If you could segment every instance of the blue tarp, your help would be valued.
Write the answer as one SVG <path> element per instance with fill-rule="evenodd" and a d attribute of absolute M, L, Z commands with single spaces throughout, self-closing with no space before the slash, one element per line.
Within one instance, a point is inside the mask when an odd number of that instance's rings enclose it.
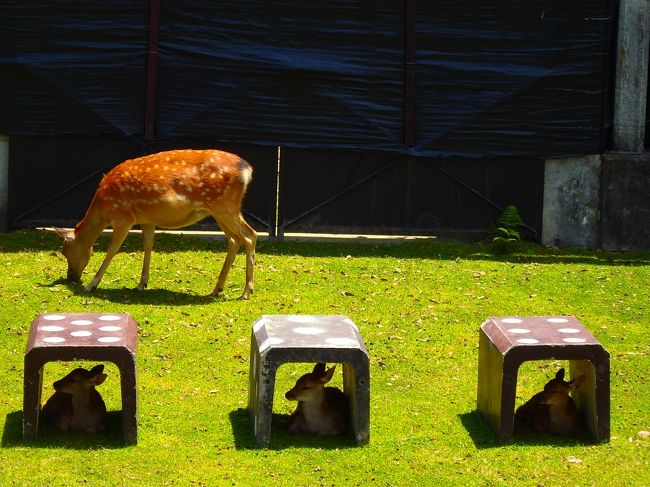
<path fill-rule="evenodd" d="M 526 0 L 457 0 L 446 2 L 416 2 L 416 146 L 404 147 L 404 3 L 384 0 L 329 0 L 325 2 L 180 0 L 161 4 L 156 133 L 161 138 L 213 138 L 216 144 L 229 142 L 314 148 L 379 150 L 426 156 L 540 157 L 602 152 L 607 134 L 611 63 L 612 0 Z M 25 0 L 4 2 L 0 25 L 0 132 L 25 135 L 90 134 L 115 133 L 138 137 L 144 132 L 148 14 L 148 2 L 117 0 L 109 2 L 40 2 Z"/>

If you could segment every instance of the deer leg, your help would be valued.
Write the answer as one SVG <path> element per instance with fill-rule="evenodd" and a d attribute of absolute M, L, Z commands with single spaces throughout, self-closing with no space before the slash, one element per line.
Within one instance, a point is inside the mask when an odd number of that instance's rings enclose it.
<path fill-rule="evenodd" d="M 151 224 L 143 224 L 141 227 L 143 243 L 144 254 L 142 272 L 140 281 L 136 289 L 142 291 L 147 288 L 150 268 L 150 262 L 154 241 L 155 225 Z"/>
<path fill-rule="evenodd" d="M 235 235 L 230 232 L 230 229 L 219 221 L 218 222 L 226 236 L 227 242 L 227 254 L 222 268 L 219 275 L 217 284 L 210 295 L 217 296 L 223 291 L 229 271 L 233 264 L 237 253 L 241 245 L 241 240 Z"/>
<path fill-rule="evenodd" d="M 243 237 L 243 243 L 246 255 L 246 283 L 245 288 L 240 298 L 245 300 L 249 299 L 250 295 L 253 291 L 253 279 L 254 273 L 255 251 L 257 235 L 254 229 L 249 226 L 240 215 L 239 217 L 240 221 L 240 233 Z"/>
<path fill-rule="evenodd" d="M 223 291 L 226 279 L 229 271 L 235 259 L 237 252 L 243 243 L 246 254 L 246 284 L 243 292 L 239 299 L 249 299 L 250 295 L 253 291 L 253 277 L 255 248 L 257 236 L 256 232 L 246 223 L 240 213 L 234 217 L 226 218 L 222 216 L 215 219 L 226 235 L 228 242 L 228 252 L 216 286 L 211 295 L 217 295 Z"/>
<path fill-rule="evenodd" d="M 131 226 L 131 225 L 113 227 L 112 237 L 104 259 L 99 269 L 93 279 L 86 287 L 86 291 L 94 291 L 101 280 L 113 257 L 117 254 L 121 245 L 125 239 Z"/>

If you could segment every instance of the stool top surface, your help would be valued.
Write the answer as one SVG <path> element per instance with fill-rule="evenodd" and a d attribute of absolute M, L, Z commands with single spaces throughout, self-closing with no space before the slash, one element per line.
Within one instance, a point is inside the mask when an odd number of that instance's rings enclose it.
<path fill-rule="evenodd" d="M 481 327 L 487 335 L 499 349 L 508 349 L 515 346 L 537 346 L 600 345 L 596 338 L 573 316 L 503 316 L 501 317 L 489 317 Z"/>
<path fill-rule="evenodd" d="M 362 339 L 356 324 L 346 316 L 342 315 L 264 315 L 253 324 L 253 332 L 256 338 L 260 352 L 263 353 L 272 348 L 326 348 L 359 349 L 367 353 Z"/>
<path fill-rule="evenodd" d="M 48 347 L 126 347 L 134 351 L 137 339 L 137 322 L 127 313 L 46 313 L 37 315 L 32 322 L 27 347 L 27 351 L 33 348 Z"/>

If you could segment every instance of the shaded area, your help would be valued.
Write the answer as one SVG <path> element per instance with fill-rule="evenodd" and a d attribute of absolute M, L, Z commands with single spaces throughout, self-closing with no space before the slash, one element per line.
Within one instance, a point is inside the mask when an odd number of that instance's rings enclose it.
<path fill-rule="evenodd" d="M 23 411 L 15 411 L 7 414 L 2 435 L 1 443 L 3 448 L 59 448 L 85 450 L 125 448 L 122 426 L 122 411 L 108 411 L 107 416 L 107 423 L 105 432 L 95 434 L 91 434 L 75 431 L 64 433 L 59 432 L 53 425 L 43 422 L 39 423 L 38 439 L 33 441 L 24 441 L 22 435 Z"/>

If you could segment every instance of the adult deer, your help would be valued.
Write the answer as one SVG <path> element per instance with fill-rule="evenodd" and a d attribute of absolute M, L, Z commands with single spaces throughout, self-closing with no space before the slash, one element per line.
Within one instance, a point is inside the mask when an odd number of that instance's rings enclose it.
<path fill-rule="evenodd" d="M 112 237 L 101 266 L 85 290 L 92 291 L 97 287 L 112 259 L 117 253 L 132 226 L 139 224 L 142 231 L 144 254 L 141 278 L 137 290 L 144 290 L 148 284 L 151 252 L 153 247 L 155 227 L 174 229 L 191 225 L 209 215 L 213 216 L 227 237 L 227 254 L 212 295 L 219 295 L 223 290 L 227 276 L 240 247 L 244 246 L 246 257 L 246 284 L 240 299 L 248 299 L 253 290 L 253 274 L 256 233 L 245 221 L 241 213 L 241 204 L 253 172 L 248 162 L 236 155 L 218 150 L 172 150 L 125 161 L 117 166 L 104 176 L 84 217 L 73 230 L 55 229 L 64 239 L 62 251 L 68 262 L 67 279 L 79 283 L 83 271 L 89 262 L 92 245 L 107 226 L 113 227 Z"/>

